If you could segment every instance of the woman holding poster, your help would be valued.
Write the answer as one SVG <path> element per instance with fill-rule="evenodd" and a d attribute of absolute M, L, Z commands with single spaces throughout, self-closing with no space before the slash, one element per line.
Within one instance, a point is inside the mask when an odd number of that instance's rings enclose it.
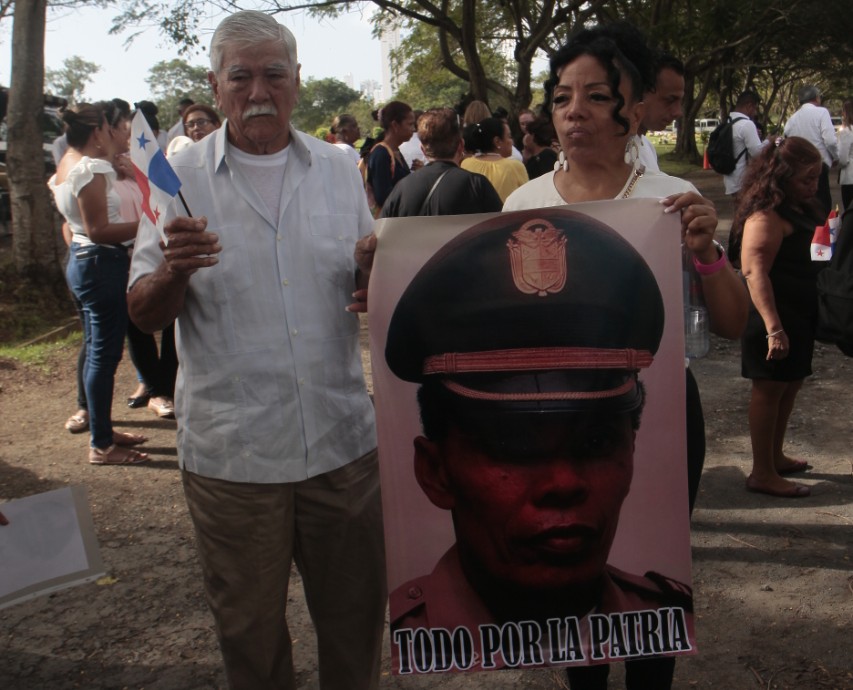
<path fill-rule="evenodd" d="M 713 239 L 718 219 L 714 208 L 689 182 L 658 172 L 646 171 L 640 162 L 638 131 L 643 114 L 644 76 L 649 70 L 647 65 L 634 65 L 625 55 L 649 54 L 639 34 L 635 34 L 641 45 L 626 45 L 626 32 L 599 28 L 581 31 L 551 58 L 550 78 L 545 85 L 546 98 L 561 149 L 555 173 L 537 178 L 514 192 L 505 202 L 504 211 L 544 207 L 589 201 L 663 196 L 664 213 L 681 212 L 682 240 L 701 279 L 701 285 L 713 332 L 727 338 L 739 338 L 746 321 L 748 300 L 744 286 L 726 260 L 725 253 Z M 687 397 L 689 501 L 692 510 L 704 461 L 704 420 L 696 381 L 687 369 Z M 671 677 L 673 661 L 669 658 L 659 663 L 628 663 L 627 687 L 669 687 L 662 675 Z M 606 666 L 601 669 L 574 669 L 570 675 L 572 689 L 606 686 Z"/>
<path fill-rule="evenodd" d="M 713 204 L 702 197 L 690 182 L 658 172 L 646 171 L 638 159 L 638 129 L 643 113 L 643 80 L 637 67 L 627 59 L 619 44 L 626 34 L 599 28 L 582 31 L 551 59 L 551 74 L 546 86 L 546 105 L 550 110 L 560 146 L 559 160 L 555 172 L 535 179 L 514 192 L 506 201 L 504 211 L 553 206 L 588 201 L 651 197 L 663 197 L 664 213 L 680 212 L 682 220 L 682 241 L 692 256 L 710 318 L 711 331 L 728 339 L 739 338 L 746 323 L 748 299 L 744 286 L 726 259 L 720 246 L 713 241 L 717 218 Z M 704 423 L 696 381 L 687 369 L 689 503 L 692 511 L 704 461 Z M 631 54 L 639 54 L 638 46 L 631 46 Z"/>

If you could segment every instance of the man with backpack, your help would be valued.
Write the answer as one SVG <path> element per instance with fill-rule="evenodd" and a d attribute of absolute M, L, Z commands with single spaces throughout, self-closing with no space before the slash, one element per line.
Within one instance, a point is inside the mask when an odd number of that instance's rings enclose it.
<path fill-rule="evenodd" d="M 733 111 L 729 115 L 728 121 L 720 126 L 722 127 L 730 123 L 731 137 L 731 150 L 735 163 L 734 168 L 724 175 L 725 194 L 733 196 L 734 205 L 736 206 L 735 196 L 741 187 L 742 181 L 749 159 L 757 155 L 769 140 L 761 141 L 753 118 L 757 115 L 760 99 L 757 93 L 753 91 L 744 91 L 738 98 Z"/>

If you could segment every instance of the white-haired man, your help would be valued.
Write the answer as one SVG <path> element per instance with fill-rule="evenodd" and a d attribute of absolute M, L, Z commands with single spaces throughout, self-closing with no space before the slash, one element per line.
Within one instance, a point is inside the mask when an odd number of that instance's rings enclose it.
<path fill-rule="evenodd" d="M 213 611 L 230 687 L 250 690 L 296 687 L 290 637 L 285 620 L 288 578 L 294 559 L 302 575 L 307 602 L 318 636 L 320 686 L 325 689 L 377 688 L 386 593 L 374 419 L 361 368 L 357 315 L 345 311 L 357 286 L 356 242 L 373 228 L 358 170 L 336 148 L 295 131 L 289 124 L 300 82 L 295 40 L 288 30 L 261 12 L 238 12 L 223 20 L 212 38 L 210 83 L 218 106 L 228 119 L 219 131 L 172 158 L 192 219 L 170 209 L 164 250 L 152 225 L 141 229 L 135 254 L 128 302 L 136 324 L 153 331 L 177 316 L 180 372 L 177 388 L 178 447 L 186 498 L 195 527 L 208 601 Z"/>
<path fill-rule="evenodd" d="M 817 196 L 827 215 L 832 207 L 832 202 L 829 178 L 829 170 L 838 160 L 838 147 L 837 136 L 828 110 L 821 106 L 821 92 L 813 85 L 803 85 L 798 91 L 799 108 L 788 120 L 784 128 L 784 136 L 798 136 L 804 138 L 813 144 L 821 154 L 824 164 L 819 181 Z"/>

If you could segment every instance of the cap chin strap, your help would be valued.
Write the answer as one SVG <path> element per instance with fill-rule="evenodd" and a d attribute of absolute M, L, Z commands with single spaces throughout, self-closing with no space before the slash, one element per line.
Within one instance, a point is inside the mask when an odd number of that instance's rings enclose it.
<path fill-rule="evenodd" d="M 423 375 L 510 372 L 583 369 L 620 369 L 635 370 L 649 367 L 653 361 L 653 354 L 647 350 L 568 347 L 541 347 L 440 354 L 428 357 L 424 360 Z"/>
<path fill-rule="evenodd" d="M 471 399 L 494 402 L 545 401 L 576 400 L 597 400 L 613 398 L 626 394 L 636 388 L 637 384 L 635 377 L 630 377 L 626 382 L 614 388 L 597 391 L 533 392 L 523 393 L 487 392 L 470 388 L 455 381 L 446 379 L 441 382 L 448 390 L 460 396 Z"/>

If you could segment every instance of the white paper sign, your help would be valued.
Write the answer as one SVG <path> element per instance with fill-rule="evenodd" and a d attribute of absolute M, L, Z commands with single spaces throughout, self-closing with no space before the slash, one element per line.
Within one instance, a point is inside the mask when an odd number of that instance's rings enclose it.
<path fill-rule="evenodd" d="M 9 521 L 8 525 L 0 527 L 0 608 L 4 608 L 28 599 L 94 580 L 105 574 L 84 487 L 76 486 L 35 495 L 1 504 L 2 511 Z"/>

